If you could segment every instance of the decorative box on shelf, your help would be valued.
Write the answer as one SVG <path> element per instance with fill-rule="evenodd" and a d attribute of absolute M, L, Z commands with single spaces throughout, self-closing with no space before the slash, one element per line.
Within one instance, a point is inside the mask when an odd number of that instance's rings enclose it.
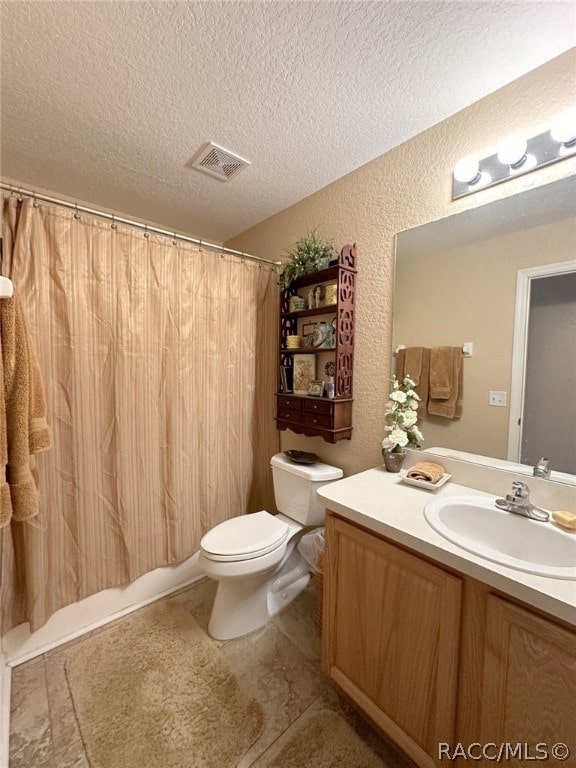
<path fill-rule="evenodd" d="M 280 294 L 279 392 L 277 396 L 276 420 L 278 429 L 287 429 L 309 436 L 320 436 L 331 444 L 342 439 L 350 439 L 352 430 L 352 402 L 356 260 L 356 244 L 344 246 L 336 263 L 325 269 L 299 277 Z M 323 382 L 322 397 L 318 395 L 318 382 Z"/>

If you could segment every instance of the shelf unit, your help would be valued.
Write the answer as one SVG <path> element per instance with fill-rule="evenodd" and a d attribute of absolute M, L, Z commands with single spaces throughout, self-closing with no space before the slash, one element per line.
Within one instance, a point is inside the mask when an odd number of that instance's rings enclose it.
<path fill-rule="evenodd" d="M 331 443 L 351 438 L 352 429 L 354 324 L 356 273 L 356 245 L 344 245 L 336 264 L 324 269 L 298 278 L 280 294 L 279 383 L 277 396 L 276 423 L 279 430 L 290 429 L 299 434 L 318 436 Z M 334 398 L 312 396 L 283 390 L 281 373 L 284 368 L 289 383 L 294 380 L 294 354 L 312 355 L 316 361 L 316 368 L 330 362 L 334 364 Z M 287 338 L 291 335 L 305 336 L 303 330 L 308 319 L 318 319 L 333 326 L 333 346 L 316 348 L 307 345 L 288 349 Z M 311 287 L 318 285 L 326 286 L 336 284 L 336 303 L 291 311 L 291 297 L 296 296 L 306 297 Z M 328 376 L 317 373 L 316 378 L 327 380 Z"/>

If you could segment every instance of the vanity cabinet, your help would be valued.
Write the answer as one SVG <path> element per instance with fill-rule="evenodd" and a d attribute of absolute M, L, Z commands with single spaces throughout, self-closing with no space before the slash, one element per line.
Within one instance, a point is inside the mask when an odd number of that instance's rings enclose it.
<path fill-rule="evenodd" d="M 521 744 L 525 752 L 509 755 L 504 764 L 519 767 L 537 758 L 536 745 L 564 743 L 576 754 L 576 632 L 571 628 L 516 603 L 475 580 L 453 572 L 328 511 L 327 516 L 323 608 L 323 667 L 328 676 L 421 768 L 470 765 L 470 759 L 451 760 L 439 751 L 439 744 L 449 744 L 452 757 L 457 745 Z M 478 748 L 473 753 L 475 765 L 493 765 L 495 760 L 478 760 Z M 568 762 L 549 758 L 545 765 L 566 766 Z"/>
<path fill-rule="evenodd" d="M 480 724 L 482 742 L 544 744 L 549 748 L 559 742 L 567 744 L 571 750 L 571 760 L 576 758 L 576 637 L 575 633 L 521 607 L 493 595 L 488 595 L 484 649 L 483 679 L 481 683 Z M 566 765 L 568 761 L 549 758 L 545 765 Z M 526 764 L 527 759 L 509 762 L 518 766 Z M 532 757 L 538 754 L 532 746 Z"/>
<path fill-rule="evenodd" d="M 457 684 L 457 666 L 460 631 L 461 579 L 334 515 L 327 517 L 323 613 L 323 662 L 325 670 L 342 689 L 420 766 L 434 766 L 439 742 L 454 743 Z"/>
<path fill-rule="evenodd" d="M 289 287 L 280 293 L 279 370 L 276 410 L 276 423 L 279 430 L 290 430 L 308 436 L 319 436 L 331 443 L 352 437 L 352 403 L 356 266 L 356 245 L 347 245 L 341 251 L 337 263 L 323 270 L 297 278 Z M 294 369 L 301 365 L 314 372 L 313 381 L 325 382 L 324 396 L 309 395 L 308 384 L 299 392 L 298 372 Z M 331 378 L 334 389 L 334 398 L 327 398 L 327 385 Z M 289 346 L 289 337 L 300 339 L 300 346 Z M 298 307 L 293 300 L 298 298 L 303 307 Z M 309 376 L 301 378 L 309 383 Z"/>

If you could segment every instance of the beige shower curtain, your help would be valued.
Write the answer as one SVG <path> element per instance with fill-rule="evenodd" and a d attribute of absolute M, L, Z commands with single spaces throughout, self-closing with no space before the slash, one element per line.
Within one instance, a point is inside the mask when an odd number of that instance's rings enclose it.
<path fill-rule="evenodd" d="M 5 528 L 2 537 L 2 631 L 27 620 L 34 630 L 59 608 L 105 588 L 128 583 L 151 569 L 184 560 L 197 550 L 202 533 L 227 518 L 273 505 L 268 461 L 278 444 L 274 421 L 277 309 L 277 274 L 269 267 L 223 255 L 131 228 L 77 215 L 70 211 L 9 197 L 3 203 L 3 273 L 11 277 L 24 305 L 44 382 L 54 447 L 38 458 L 41 510 L 37 519 Z"/>

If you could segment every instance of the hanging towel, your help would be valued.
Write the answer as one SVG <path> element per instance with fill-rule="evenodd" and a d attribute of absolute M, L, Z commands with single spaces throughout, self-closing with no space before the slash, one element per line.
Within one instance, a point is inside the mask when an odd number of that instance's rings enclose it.
<path fill-rule="evenodd" d="M 429 397 L 435 400 L 447 400 L 451 398 L 452 393 L 455 382 L 453 377 L 454 369 L 453 359 L 454 351 L 453 347 L 442 346 L 444 347 L 434 347 L 431 349 L 430 362 L 430 374 Z"/>
<path fill-rule="evenodd" d="M 0 436 L 2 440 L 0 450 L 5 476 L 1 478 L 0 499 L 2 506 L 0 513 L 0 525 L 6 525 L 13 516 L 15 520 L 26 520 L 38 514 L 39 505 L 35 469 L 34 454 L 48 449 L 51 444 L 51 437 L 46 418 L 46 403 L 38 365 L 19 298 L 15 294 L 12 298 L 0 300 L 0 326 L 3 386 L 4 397 L 0 399 Z"/>
<path fill-rule="evenodd" d="M 4 394 L 4 384 L 3 365 L 0 364 L 0 403 L 0 528 L 5 526 L 9 523 L 12 516 L 12 508 L 10 494 L 10 490 L 6 480 L 6 466 L 8 462 L 7 434 L 6 427 L 6 418 Z"/>
<path fill-rule="evenodd" d="M 430 349 L 422 347 L 408 347 L 405 351 L 404 375 L 410 376 L 415 383 L 415 390 L 420 398 L 420 403 L 424 404 L 423 409 L 428 399 L 429 387 Z"/>
<path fill-rule="evenodd" d="M 440 347 L 431 349 L 430 368 L 430 387 L 427 411 L 429 415 L 435 415 L 450 419 L 460 418 L 462 414 L 463 402 L 463 386 L 462 349 L 458 347 Z M 438 362 L 434 379 L 435 387 L 432 383 L 433 377 L 432 367 Z M 441 397 L 434 397 L 433 392 L 440 393 Z M 442 351 L 435 354 L 435 350 Z M 447 389 L 449 394 L 445 397 Z M 450 363 L 448 368 L 448 359 Z M 449 354 L 446 350 L 450 350 Z"/>
<path fill-rule="evenodd" d="M 400 383 L 403 379 L 405 374 L 404 372 L 405 364 L 406 348 L 402 348 L 397 351 L 396 357 L 395 376 Z"/>
<path fill-rule="evenodd" d="M 409 347 L 407 348 L 398 350 L 396 364 L 396 378 L 401 382 L 404 377 L 409 375 L 415 384 L 415 390 L 419 397 L 422 410 L 424 410 L 428 399 L 429 385 L 430 353 L 430 349 L 423 347 Z"/>

